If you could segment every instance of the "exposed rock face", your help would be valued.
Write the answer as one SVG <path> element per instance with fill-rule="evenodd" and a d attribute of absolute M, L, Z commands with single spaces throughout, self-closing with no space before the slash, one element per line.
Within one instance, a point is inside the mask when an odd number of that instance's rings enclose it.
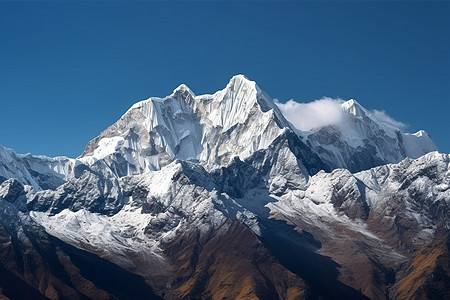
<path fill-rule="evenodd" d="M 393 288 L 393 296 L 397 299 L 448 299 L 450 296 L 450 235 L 448 230 L 440 230 L 432 241 L 428 243 L 416 252 L 412 260 L 407 263 L 405 267 L 399 275 L 400 279 L 396 283 Z"/>
<path fill-rule="evenodd" d="M 102 214 L 111 215 L 119 211 L 123 205 L 123 198 L 118 179 L 114 178 L 104 178 L 101 174 L 97 174 L 89 170 L 84 170 L 80 176 L 69 181 L 63 184 L 56 189 L 37 192 L 28 204 L 28 207 L 32 210 L 43 211 L 47 211 L 51 214 L 56 214 L 67 208 L 73 211 L 84 209 Z"/>
<path fill-rule="evenodd" d="M 173 289 L 167 294 L 167 298 L 180 299 L 188 298 L 237 299 L 297 299 L 306 297 L 308 293 L 307 285 L 297 276 L 280 265 L 278 261 L 265 247 L 248 227 L 236 221 L 227 220 L 216 232 L 209 232 L 206 236 L 194 231 L 178 237 L 165 246 L 165 253 L 171 261 L 173 273 L 170 284 Z"/>
<path fill-rule="evenodd" d="M 37 157 L 30 155 L 20 155 L 0 146 L 0 291 L 8 298 L 121 299 L 125 298 L 206 299 L 344 299 L 431 298 L 448 296 L 448 233 L 450 226 L 450 186 L 449 155 L 431 152 L 435 146 L 424 131 L 411 136 L 381 122 L 353 100 L 341 104 L 347 119 L 343 125 L 323 127 L 309 132 L 298 131 L 286 120 L 272 100 L 253 82 L 240 75 L 233 78 L 225 89 L 212 95 L 196 96 L 183 84 L 166 98 L 152 98 L 135 104 L 115 123 L 88 144 L 83 154 L 78 159 Z"/>

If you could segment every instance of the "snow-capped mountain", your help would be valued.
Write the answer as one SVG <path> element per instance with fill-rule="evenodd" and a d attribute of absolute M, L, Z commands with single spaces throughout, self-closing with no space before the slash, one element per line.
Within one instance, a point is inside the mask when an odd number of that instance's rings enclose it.
<path fill-rule="evenodd" d="M 431 255 L 423 248 L 433 244 L 444 248 L 450 226 L 450 156 L 433 151 L 437 148 L 426 133 L 406 134 L 391 124 L 385 123 L 353 100 L 340 104 L 346 120 L 336 125 L 301 132 L 288 122 L 276 104 L 252 81 L 239 74 L 232 78 L 226 87 L 212 95 L 197 96 L 183 84 L 166 98 L 152 98 L 136 103 L 117 121 L 88 144 L 83 154 L 77 159 L 19 155 L 6 148 L 0 147 L 0 274 L 0 293 L 11 298 L 35 297 L 60 298 L 137 298 L 195 299 L 199 298 L 272 299 L 326 298 L 331 299 L 381 299 L 432 293 L 445 296 L 448 290 L 439 287 L 441 278 L 448 278 L 448 271 L 430 279 L 434 271 L 421 275 L 421 288 L 408 293 L 408 278 L 416 278 L 416 255 Z M 432 270 L 443 265 L 442 257 Z M 127 285 L 136 286 L 135 293 Z"/>
<path fill-rule="evenodd" d="M 206 167 L 211 168 L 227 164 L 236 156 L 242 159 L 252 155 L 255 151 L 266 148 L 283 132 L 283 128 L 288 127 L 287 122 L 269 97 L 253 82 L 240 75 L 232 78 L 225 89 L 214 94 L 197 96 L 185 85 L 181 85 L 165 98 L 150 98 L 135 104 L 115 123 L 88 144 L 81 158 L 91 157 L 107 161 L 119 176 L 138 174 L 148 170 L 156 170 L 160 169 L 175 159 L 188 160 L 196 160 Z"/>
<path fill-rule="evenodd" d="M 243 159 L 252 155 L 255 151 L 266 148 L 286 130 L 296 131 L 318 156 L 332 168 L 340 167 L 358 171 L 386 163 L 396 163 L 407 157 L 415 158 L 437 149 L 425 131 L 420 131 L 415 134 L 402 133 L 398 128 L 380 122 L 373 117 L 353 99 L 342 104 L 342 108 L 346 113 L 347 117 L 341 125 L 321 128 L 309 133 L 299 132 L 285 119 L 276 105 L 254 82 L 240 74 L 231 79 L 226 88 L 212 95 L 196 96 L 186 85 L 181 85 L 170 95 L 164 98 L 152 98 L 136 103 L 115 123 L 88 144 L 81 158 L 91 157 L 108 161 L 118 176 L 138 174 L 146 170 L 157 170 L 175 159 L 196 160 L 209 169 L 228 164 L 234 156 Z"/>
<path fill-rule="evenodd" d="M 379 118 L 373 113 L 365 109 L 356 101 L 352 99 L 341 104 L 341 108 L 343 112 L 341 121 L 337 124 L 314 129 L 309 132 L 301 132 L 300 134 L 308 144 L 321 158 L 325 162 L 333 168 L 346 168 L 353 172 L 356 172 L 368 169 L 372 167 L 389 163 L 397 163 L 406 158 L 406 157 L 417 158 L 429 152 L 437 151 L 437 147 L 426 132 L 421 130 L 413 134 L 403 132 L 393 124 Z"/>

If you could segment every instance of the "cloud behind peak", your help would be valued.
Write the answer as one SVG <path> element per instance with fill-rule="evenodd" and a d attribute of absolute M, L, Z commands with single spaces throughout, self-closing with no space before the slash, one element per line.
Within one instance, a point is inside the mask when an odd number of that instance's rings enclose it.
<path fill-rule="evenodd" d="M 343 125 L 350 116 L 348 112 L 346 112 L 342 104 L 346 102 L 341 99 L 336 99 L 326 97 L 307 103 L 299 103 L 292 99 L 283 104 L 276 99 L 275 102 L 287 120 L 293 124 L 298 130 L 305 131 L 315 130 L 322 127 L 334 125 L 339 126 Z M 364 110 L 370 118 L 380 124 L 388 125 L 389 128 L 394 129 L 398 129 L 403 132 L 406 129 L 407 125 L 401 122 L 395 120 L 384 111 L 376 110 Z"/>
<path fill-rule="evenodd" d="M 344 113 L 341 107 L 343 100 L 339 99 L 324 98 L 308 103 L 299 103 L 292 99 L 284 103 L 275 100 L 276 103 L 287 120 L 293 124 L 296 128 L 302 131 L 307 131 L 330 125 L 336 125 L 342 122 L 344 117 Z"/>

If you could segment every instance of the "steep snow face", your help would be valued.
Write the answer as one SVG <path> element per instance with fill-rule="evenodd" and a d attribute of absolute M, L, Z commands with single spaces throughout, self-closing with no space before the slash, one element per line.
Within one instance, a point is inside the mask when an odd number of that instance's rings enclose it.
<path fill-rule="evenodd" d="M 241 75 L 232 78 L 225 89 L 212 95 L 195 96 L 187 86 L 181 85 L 171 95 L 164 98 L 152 98 L 135 104 L 115 123 L 88 144 L 80 159 L 92 158 L 105 160 L 119 176 L 141 173 L 150 170 L 157 170 L 176 159 L 199 161 L 209 169 L 229 163 L 233 157 L 237 156 L 243 159 L 258 150 L 269 146 L 288 124 L 271 99 L 253 82 Z"/>
<path fill-rule="evenodd" d="M 283 129 L 289 126 L 271 98 L 266 94 L 253 82 L 241 75 L 232 78 L 226 88 L 210 97 L 201 97 L 196 110 L 203 116 L 201 121 L 204 125 L 203 150 L 199 157 L 200 161 L 205 163 L 207 170 L 219 165 L 226 165 L 231 162 L 232 158 L 237 156 L 242 160 L 250 156 L 258 150 L 267 148 L 279 135 L 283 133 Z"/>
<path fill-rule="evenodd" d="M 49 189 L 54 189 L 69 179 L 73 177 L 73 172 L 77 162 L 73 159 L 62 157 L 51 158 L 43 156 L 34 156 L 30 154 L 23 155 L 17 154 L 11 149 L 4 147 L 0 144 L 0 182 L 1 182 L 9 178 L 15 178 L 25 185 L 32 185 L 36 190 Z"/>
<path fill-rule="evenodd" d="M 325 162 L 332 168 L 346 168 L 353 172 L 356 172 L 389 163 L 397 163 L 407 157 L 416 158 L 433 151 L 437 150 L 435 145 L 427 133 L 422 130 L 414 134 L 404 133 L 392 124 L 384 121 L 362 107 L 359 103 L 352 99 L 341 104 L 343 116 L 338 124 L 328 126 L 312 130 L 309 132 L 298 132 L 303 138 L 322 159 Z"/>
<path fill-rule="evenodd" d="M 193 94 L 185 86 L 179 86 L 172 95 L 162 99 L 158 98 L 152 98 L 135 104 L 114 124 L 108 128 L 88 144 L 85 151 L 81 157 L 82 161 L 103 159 L 119 177 L 130 174 L 137 174 L 150 170 L 156 170 L 169 163 L 173 158 L 178 157 L 185 160 L 190 159 L 195 159 L 201 151 L 201 140 L 202 128 L 198 118 L 189 104 L 193 102 Z"/>

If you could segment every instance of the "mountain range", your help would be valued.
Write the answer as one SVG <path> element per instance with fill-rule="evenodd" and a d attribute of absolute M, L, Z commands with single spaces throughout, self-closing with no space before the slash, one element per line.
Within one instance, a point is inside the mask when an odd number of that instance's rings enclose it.
<path fill-rule="evenodd" d="M 409 134 L 352 100 L 338 102 L 342 117 L 339 123 L 301 130 L 285 117 L 277 104 L 252 81 L 240 74 L 232 78 L 224 89 L 210 95 L 196 95 L 185 85 L 181 85 L 165 98 L 153 97 L 135 104 L 117 121 L 88 143 L 83 153 L 77 158 L 38 156 L 18 154 L 0 145 L 0 295 L 6 299 L 341 299 L 450 299 L 450 209 L 450 182 L 449 155 L 440 153 L 426 131 Z"/>

